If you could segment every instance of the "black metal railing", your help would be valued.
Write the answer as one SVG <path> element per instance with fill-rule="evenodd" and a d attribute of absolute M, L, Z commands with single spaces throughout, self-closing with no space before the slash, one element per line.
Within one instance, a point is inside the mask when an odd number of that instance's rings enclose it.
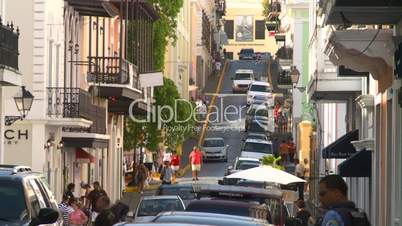
<path fill-rule="evenodd" d="M 291 77 L 289 73 L 289 71 L 282 71 L 278 77 L 277 79 L 278 85 L 284 85 L 289 86 L 289 85 L 291 86 L 292 85 L 292 81 Z"/>
<path fill-rule="evenodd" d="M 13 24 L 9 25 L 9 24 L 6 25 L 2 24 L 2 21 L 0 17 L 0 65 L 3 65 L 11 67 L 17 70 L 18 70 L 18 57 L 19 53 L 18 48 L 19 33 L 19 29 L 17 27 L 16 31 Z"/>
<path fill-rule="evenodd" d="M 67 118 L 78 118 L 80 113 L 79 104 L 80 100 L 79 96 L 80 90 L 79 88 L 74 88 L 52 87 L 48 87 L 47 90 L 48 104 L 47 115 L 50 117 L 54 117 L 58 118 L 62 117 Z"/>
<path fill-rule="evenodd" d="M 92 102 L 92 98 L 91 94 L 78 88 L 51 87 L 47 88 L 48 100 L 48 104 L 47 115 L 52 118 L 83 118 L 92 121 L 92 124 L 90 128 L 85 129 L 86 132 L 105 134 L 106 132 L 106 108 L 95 105 Z"/>
<path fill-rule="evenodd" d="M 218 15 L 224 15 L 226 10 L 226 0 L 215 0 L 216 10 Z"/>
<path fill-rule="evenodd" d="M 138 89 L 139 87 L 139 80 L 138 76 L 137 67 L 133 64 L 127 60 L 116 57 L 93 57 L 88 57 L 89 61 L 88 76 L 88 82 L 100 83 L 111 84 L 126 84 Z M 121 68 L 119 67 L 121 62 Z"/>

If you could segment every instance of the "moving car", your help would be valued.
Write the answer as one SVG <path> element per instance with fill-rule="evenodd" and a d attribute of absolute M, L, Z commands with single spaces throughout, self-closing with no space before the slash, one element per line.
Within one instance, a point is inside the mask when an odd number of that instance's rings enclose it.
<path fill-rule="evenodd" d="M 183 201 L 187 207 L 188 203 L 196 198 L 196 195 L 193 186 L 193 184 L 183 184 L 179 183 L 181 184 L 163 185 L 159 186 L 158 190 L 156 191 L 155 195 L 159 196 L 162 195 L 178 195 Z"/>
<path fill-rule="evenodd" d="M 261 159 L 265 156 L 268 155 L 273 155 L 273 151 L 272 142 L 270 141 L 254 139 L 247 139 L 243 144 L 242 148 L 241 149 L 241 157 L 245 157 Z"/>
<path fill-rule="evenodd" d="M 235 173 L 239 171 L 249 169 L 251 168 L 260 166 L 261 163 L 260 162 L 258 159 L 252 158 L 237 157 L 233 165 L 228 166 L 225 176 L 228 175 Z"/>
<path fill-rule="evenodd" d="M 256 121 L 267 122 L 272 118 L 273 121 L 273 111 L 264 105 L 251 105 L 247 111 L 246 114 L 245 125 L 246 131 L 248 127 L 248 126 L 252 121 Z"/>
<path fill-rule="evenodd" d="M 259 139 L 268 141 L 269 140 L 267 136 L 265 134 L 259 133 L 247 133 L 247 135 L 245 139 L 242 140 L 245 141 L 247 139 Z"/>
<path fill-rule="evenodd" d="M 255 96 L 264 96 L 268 98 L 272 98 L 272 90 L 270 84 L 266 82 L 260 81 L 253 81 L 250 85 L 247 94 L 247 105 L 249 105 L 251 104 L 254 97 Z"/>
<path fill-rule="evenodd" d="M 38 173 L 32 172 L 31 168 L 26 166 L 10 165 L 0 165 L 0 225 L 17 226 L 21 226 L 46 224 L 50 226 L 62 225 L 62 219 L 61 215 L 58 211 L 57 203 L 47 183 L 42 175 Z"/>
<path fill-rule="evenodd" d="M 151 196 L 143 197 L 140 201 L 137 208 L 134 218 L 134 222 L 149 222 L 153 220 L 155 216 L 162 212 L 171 211 L 182 211 L 185 209 L 185 205 L 180 197 L 176 195 L 167 195 L 165 196 Z"/>
<path fill-rule="evenodd" d="M 167 212 L 158 215 L 153 221 L 154 222 L 191 223 L 207 225 L 224 226 L 258 226 L 269 225 L 267 221 L 254 219 L 249 217 L 241 217 L 233 215 L 219 214 L 211 213 L 189 212 Z"/>
<path fill-rule="evenodd" d="M 250 104 L 251 105 L 263 105 L 267 107 L 274 107 L 274 100 L 273 95 L 271 96 L 259 95 L 254 95 Z"/>
<path fill-rule="evenodd" d="M 227 154 L 229 146 L 230 145 L 225 145 L 224 139 L 219 137 L 215 138 L 205 138 L 203 145 L 201 146 L 201 150 L 203 154 L 203 159 L 204 161 L 211 160 L 221 160 L 227 162 L 228 158 Z"/>
<path fill-rule="evenodd" d="M 263 118 L 257 117 L 259 118 L 254 118 L 251 122 L 246 124 L 247 127 L 245 129 L 246 132 L 251 133 L 260 133 L 266 135 L 268 135 L 270 131 L 271 133 L 270 126 L 270 122 L 264 118 L 262 117 Z"/>
<path fill-rule="evenodd" d="M 239 56 L 239 60 L 251 60 L 255 59 L 255 57 L 254 50 L 250 48 L 244 48 L 243 50 L 242 48 L 238 54 Z"/>
<path fill-rule="evenodd" d="M 250 84 L 254 79 L 253 70 L 247 69 L 238 69 L 240 70 L 236 70 L 234 77 L 232 78 L 233 82 L 232 87 L 233 93 L 240 92 L 246 93 Z"/>

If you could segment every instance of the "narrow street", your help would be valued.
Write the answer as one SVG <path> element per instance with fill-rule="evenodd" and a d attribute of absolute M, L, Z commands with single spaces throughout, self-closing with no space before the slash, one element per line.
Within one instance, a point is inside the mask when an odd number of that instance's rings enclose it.
<path fill-rule="evenodd" d="M 231 78 L 237 69 L 252 69 L 257 80 L 267 81 L 267 69 L 268 63 L 264 62 L 250 61 L 229 61 L 226 72 L 224 76 L 221 89 L 215 103 L 217 107 L 218 115 L 215 110 L 211 114 L 210 122 L 205 137 L 224 137 L 225 143 L 229 145 L 228 162 L 207 162 L 203 164 L 201 172 L 201 181 L 213 182 L 223 177 L 226 169 L 228 165 L 232 164 L 236 157 L 240 156 L 240 151 L 242 140 L 244 136 L 244 120 L 246 109 L 246 94 L 232 94 L 232 82 Z M 226 118 L 220 118 L 217 120 L 216 116 L 220 117 L 225 108 L 230 105 L 234 105 L 237 109 L 243 109 L 240 116 L 239 114 L 230 115 Z M 184 167 L 187 163 L 187 158 L 192 147 L 199 142 L 196 140 L 191 140 L 185 143 L 182 164 Z M 208 100 L 214 92 L 215 93 L 218 76 L 210 80 L 204 93 L 209 96 Z M 181 181 L 191 179 L 191 171 L 189 170 Z M 237 119 L 241 120 L 234 122 Z"/>

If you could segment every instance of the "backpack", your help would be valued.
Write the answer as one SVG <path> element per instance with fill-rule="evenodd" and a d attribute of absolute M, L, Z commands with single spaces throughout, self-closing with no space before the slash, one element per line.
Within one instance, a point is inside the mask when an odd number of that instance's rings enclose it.
<path fill-rule="evenodd" d="M 333 210 L 340 214 L 343 220 L 344 220 L 345 226 L 370 226 L 370 223 L 367 216 L 365 212 L 358 210 L 360 209 L 341 208 L 335 208 Z"/>

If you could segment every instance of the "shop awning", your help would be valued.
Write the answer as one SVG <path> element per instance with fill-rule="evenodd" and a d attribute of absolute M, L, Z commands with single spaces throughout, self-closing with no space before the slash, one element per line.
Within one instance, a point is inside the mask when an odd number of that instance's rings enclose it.
<path fill-rule="evenodd" d="M 348 159 L 338 165 L 338 171 L 340 176 L 345 177 L 371 177 L 371 155 L 372 155 L 371 151 L 365 150 L 366 149 L 357 152 Z"/>
<path fill-rule="evenodd" d="M 95 157 L 90 154 L 84 150 L 80 148 L 77 148 L 75 152 L 76 156 L 76 162 L 81 163 L 94 163 L 95 161 Z"/>
<path fill-rule="evenodd" d="M 359 134 L 358 130 L 354 130 L 347 133 L 334 142 L 329 145 L 322 150 L 322 155 L 323 159 L 346 159 L 353 155 L 356 151 L 354 147 L 351 143 L 351 141 L 354 141 L 359 139 Z"/>

